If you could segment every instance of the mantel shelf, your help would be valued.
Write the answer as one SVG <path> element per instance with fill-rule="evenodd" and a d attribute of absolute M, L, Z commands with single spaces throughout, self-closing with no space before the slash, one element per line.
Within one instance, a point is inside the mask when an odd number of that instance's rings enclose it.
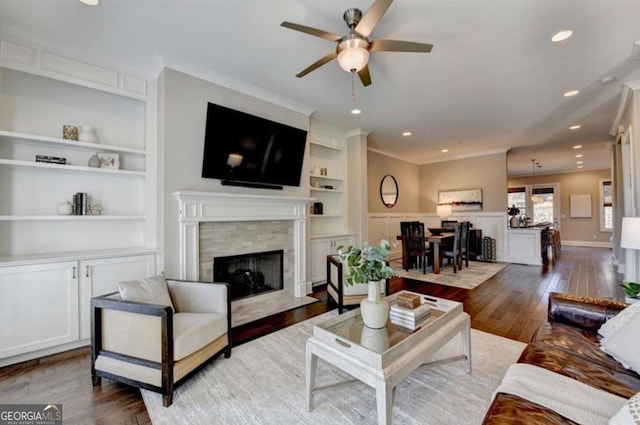
<path fill-rule="evenodd" d="M 339 214 L 310 214 L 310 217 L 313 218 L 334 218 L 343 217 L 343 215 Z"/>
<path fill-rule="evenodd" d="M 122 175 L 139 176 L 143 177 L 147 174 L 143 171 L 137 171 L 117 169 L 101 168 L 95 168 L 84 166 L 43 163 L 27 161 L 7 159 L 0 159 L 0 166 L 8 166 L 30 168 L 39 168 L 66 171 L 68 171 L 111 174 Z"/>
<path fill-rule="evenodd" d="M 102 151 L 118 152 L 119 153 L 141 155 L 143 156 L 147 153 L 143 150 L 103 144 L 69 140 L 65 139 L 44 136 L 8 131 L 0 130 L 0 138 L 11 141 L 19 141 L 25 143 L 37 143 L 41 145 L 54 144 L 72 149 L 79 149 L 95 151 L 99 152 Z"/>
<path fill-rule="evenodd" d="M 86 221 L 103 221 L 126 220 L 145 220 L 147 216 L 141 215 L 0 215 L 0 221 L 71 221 L 75 220 Z"/>

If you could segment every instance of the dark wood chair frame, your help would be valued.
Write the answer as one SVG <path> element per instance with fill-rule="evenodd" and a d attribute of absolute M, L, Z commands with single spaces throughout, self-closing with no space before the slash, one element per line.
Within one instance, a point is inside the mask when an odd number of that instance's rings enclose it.
<path fill-rule="evenodd" d="M 101 379 L 104 378 L 132 386 L 160 393 L 163 395 L 163 407 L 171 406 L 173 399 L 173 390 L 179 386 L 221 354 L 224 353 L 225 358 L 230 358 L 232 349 L 231 306 L 231 296 L 230 285 L 225 283 L 210 283 L 206 284 L 226 285 L 227 289 L 227 332 L 229 344 L 214 354 L 178 381 L 173 383 L 174 360 L 173 355 L 173 311 L 171 307 L 126 301 L 110 298 L 119 293 L 116 292 L 93 298 L 91 302 L 91 373 L 93 386 L 101 386 Z M 109 309 L 145 315 L 161 317 L 161 340 L 162 359 L 160 363 L 104 350 L 102 348 L 102 309 Z M 161 387 L 95 369 L 95 362 L 99 355 L 134 364 L 161 370 Z"/>
<path fill-rule="evenodd" d="M 338 299 L 334 300 L 332 295 L 327 290 L 327 306 L 329 307 L 332 300 L 336 302 L 339 314 L 342 314 L 345 310 L 344 298 L 343 265 L 339 257 L 332 255 L 327 255 L 326 269 L 327 275 L 327 286 L 331 286 L 337 295 Z M 333 282 L 331 278 L 331 267 L 333 264 L 337 269 L 337 278 L 338 282 Z M 390 283 L 389 279 L 385 279 L 385 294 L 389 295 L 390 287 Z M 350 304 L 352 307 L 356 308 L 360 305 Z M 362 296 L 366 298 L 366 295 Z"/>

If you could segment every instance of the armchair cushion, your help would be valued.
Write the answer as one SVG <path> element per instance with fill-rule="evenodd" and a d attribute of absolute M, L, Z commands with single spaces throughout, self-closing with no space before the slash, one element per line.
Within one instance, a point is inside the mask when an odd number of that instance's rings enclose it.
<path fill-rule="evenodd" d="M 227 316 L 223 314 L 213 313 L 176 313 L 173 317 L 174 343 L 174 360 L 178 361 L 195 352 L 213 341 L 227 332 Z"/>
<path fill-rule="evenodd" d="M 175 312 L 169 293 L 167 283 L 162 275 L 156 275 L 139 280 L 125 281 L 121 281 L 117 282 L 118 289 L 122 300 L 156 305 L 169 306 Z"/>

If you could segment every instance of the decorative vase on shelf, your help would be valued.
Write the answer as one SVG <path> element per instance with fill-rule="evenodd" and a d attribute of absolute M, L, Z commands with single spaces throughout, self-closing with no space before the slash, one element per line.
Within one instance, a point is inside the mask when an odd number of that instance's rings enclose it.
<path fill-rule="evenodd" d="M 368 296 L 362 300 L 360 304 L 361 310 L 361 316 L 365 326 L 374 329 L 380 329 L 385 327 L 389 314 L 390 307 L 388 302 L 381 296 L 380 287 L 380 281 L 370 281 L 368 284 Z"/>
<path fill-rule="evenodd" d="M 519 217 L 514 215 L 515 216 L 511 216 L 510 221 L 510 227 L 514 228 L 519 227 Z"/>
<path fill-rule="evenodd" d="M 92 155 L 88 161 L 88 166 L 91 167 L 95 168 L 99 168 L 101 164 L 100 158 L 99 158 L 97 153 L 93 155 Z"/>
<path fill-rule="evenodd" d="M 78 140 L 81 141 L 93 143 L 99 143 L 95 130 L 91 126 L 87 125 L 82 125 L 79 132 L 78 136 Z"/>

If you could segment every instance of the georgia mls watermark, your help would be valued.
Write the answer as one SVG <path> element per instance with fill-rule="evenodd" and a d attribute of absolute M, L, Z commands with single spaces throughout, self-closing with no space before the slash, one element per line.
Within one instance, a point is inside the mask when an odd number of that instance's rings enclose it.
<path fill-rule="evenodd" d="M 63 421 L 62 404 L 0 404 L 0 425 L 62 425 Z"/>

